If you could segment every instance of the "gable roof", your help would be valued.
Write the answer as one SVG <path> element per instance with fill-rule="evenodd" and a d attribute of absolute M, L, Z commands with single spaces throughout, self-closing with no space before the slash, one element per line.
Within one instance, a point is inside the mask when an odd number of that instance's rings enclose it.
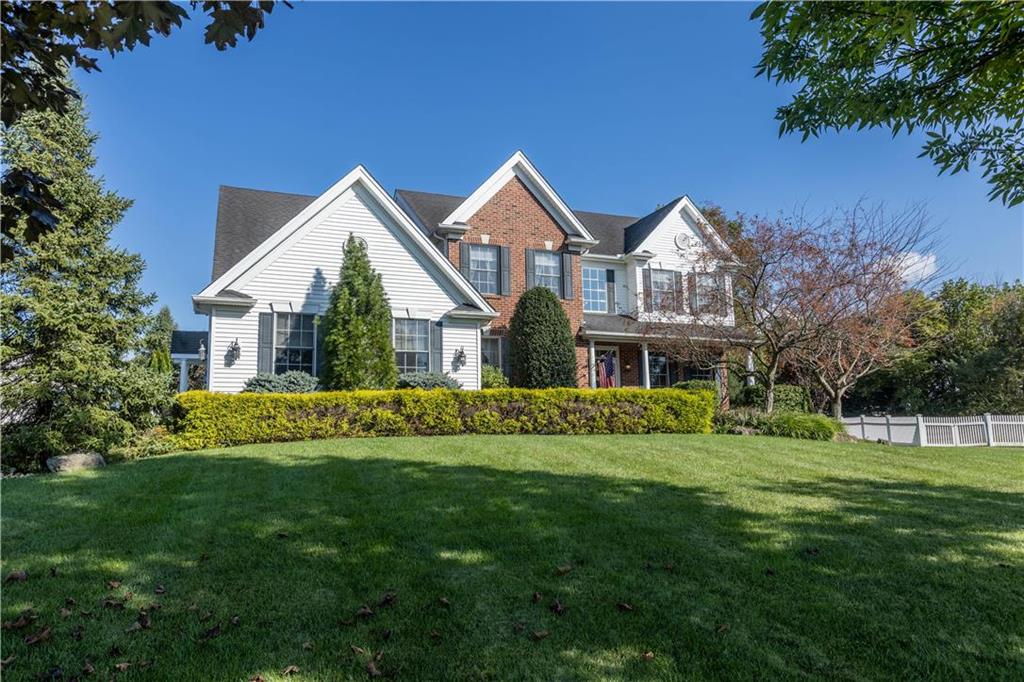
<path fill-rule="evenodd" d="M 360 165 L 347 174 L 321 195 L 315 198 L 282 225 L 261 240 L 257 245 L 218 276 L 198 294 L 193 297 L 194 305 L 212 297 L 222 296 L 225 289 L 229 289 L 238 279 L 250 276 L 292 237 L 314 222 L 314 218 L 345 193 L 359 189 L 366 192 L 401 231 L 405 232 L 420 249 L 424 255 L 464 298 L 464 302 L 476 307 L 484 315 L 492 317 L 497 314 L 468 281 L 464 278 L 450 261 L 441 254 L 364 167 Z"/>
<path fill-rule="evenodd" d="M 646 216 L 637 220 L 624 230 L 624 253 L 629 253 L 636 249 L 655 229 L 665 218 L 682 197 L 677 197 Z"/>
<path fill-rule="evenodd" d="M 206 346 L 208 334 L 207 331 L 193 331 L 173 330 L 171 336 L 170 352 L 172 355 L 181 354 L 198 354 L 199 346 L 201 342 Z"/>
<path fill-rule="evenodd" d="M 516 152 L 490 176 L 445 218 L 441 221 L 443 224 L 456 225 L 464 224 L 492 197 L 513 178 L 518 178 L 551 215 L 567 235 L 589 243 L 594 241 L 593 237 L 571 209 L 564 202 L 554 189 L 521 150 Z"/>
<path fill-rule="evenodd" d="M 219 192 L 211 282 L 217 279 L 256 248 L 276 231 L 315 200 L 317 196 L 285 193 L 228 186 L 221 185 Z"/>

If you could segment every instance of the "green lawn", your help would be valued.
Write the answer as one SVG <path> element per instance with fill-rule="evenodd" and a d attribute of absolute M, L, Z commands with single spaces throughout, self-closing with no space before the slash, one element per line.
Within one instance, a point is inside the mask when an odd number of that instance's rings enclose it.
<path fill-rule="evenodd" d="M 368 679 L 370 659 L 386 679 L 735 679 L 774 678 L 1024 679 L 1024 451 L 1007 449 L 920 449 L 816 443 L 753 437 L 652 435 L 648 436 L 489 436 L 329 441 L 255 446 L 172 455 L 65 477 L 44 476 L 3 481 L 3 573 L 25 569 L 29 580 L 3 585 L 3 621 L 31 607 L 39 618 L 25 629 L 3 629 L 4 680 L 31 679 L 59 667 L 67 678 L 80 674 L 88 658 L 100 679 L 239 680 L 281 678 L 289 665 L 300 670 L 288 679 Z M 22 638 L 48 627 L 51 639 L 28 647 Z M 133 593 L 123 610 L 102 603 Z M 150 627 L 130 630 L 147 607 Z M 373 616 L 355 616 L 365 604 Z"/>

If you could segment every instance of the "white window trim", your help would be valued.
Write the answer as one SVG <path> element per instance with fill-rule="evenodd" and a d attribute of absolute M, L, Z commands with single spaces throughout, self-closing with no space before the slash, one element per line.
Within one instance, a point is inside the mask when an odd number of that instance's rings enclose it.
<path fill-rule="evenodd" d="M 469 244 L 469 254 L 470 261 L 468 270 L 470 283 L 477 287 L 473 280 L 472 252 L 474 248 L 487 250 L 492 252 L 495 256 L 494 261 L 495 265 L 494 276 L 494 292 L 480 292 L 481 294 L 493 296 L 498 295 L 502 295 L 501 288 L 502 271 L 501 254 L 501 246 L 493 244 Z M 493 272 L 491 271 L 477 270 L 480 272 Z"/>
<path fill-rule="evenodd" d="M 303 315 L 310 315 L 313 319 L 312 369 L 311 376 L 319 378 L 317 373 L 318 363 L 318 353 L 317 353 L 319 329 L 320 324 L 317 320 L 321 317 L 318 313 L 290 312 L 282 311 L 272 311 L 273 318 L 272 333 L 274 356 L 272 366 L 272 374 L 277 375 L 276 366 L 277 362 L 276 358 L 277 348 L 278 315 L 282 314 Z"/>
<path fill-rule="evenodd" d="M 481 368 L 485 364 L 483 360 L 483 341 L 486 339 L 493 339 L 497 341 L 498 350 L 497 353 L 497 365 L 491 365 L 502 369 L 502 349 L 501 336 L 486 334 L 481 334 L 481 343 L 480 362 Z"/>
<path fill-rule="evenodd" d="M 586 265 L 581 266 L 581 291 L 583 295 L 584 312 L 591 314 L 610 314 L 610 303 L 607 292 L 608 288 L 607 274 L 608 268 Z M 604 305 L 603 310 L 587 310 L 587 289 L 586 285 L 587 279 L 586 274 L 586 270 L 597 270 L 604 273 L 603 277 Z"/>
<path fill-rule="evenodd" d="M 432 341 L 433 329 L 435 321 L 428 318 L 418 317 L 396 317 L 392 316 L 391 334 L 392 348 L 395 355 L 395 361 L 397 366 L 397 352 L 424 352 L 422 351 L 399 351 L 395 343 L 396 337 L 396 330 L 397 324 L 395 324 L 398 320 L 427 322 L 427 348 L 426 352 L 428 361 L 426 374 L 430 372 L 430 358 L 433 346 Z M 398 373 L 402 373 L 400 367 Z"/>

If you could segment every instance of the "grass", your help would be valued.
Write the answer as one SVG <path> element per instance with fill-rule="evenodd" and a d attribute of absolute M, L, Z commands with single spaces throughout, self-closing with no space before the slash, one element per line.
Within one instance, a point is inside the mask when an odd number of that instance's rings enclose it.
<path fill-rule="evenodd" d="M 167 456 L 78 474 L 3 481 L 3 573 L 25 569 L 29 580 L 4 584 L 2 614 L 6 622 L 32 607 L 39 618 L 28 628 L 1 631 L 5 680 L 34 679 L 59 667 L 66 678 L 80 674 L 87 659 L 102 679 L 235 680 L 282 678 L 288 665 L 300 670 L 287 679 L 368 679 L 370 658 L 384 679 L 956 679 L 1023 679 L 1024 671 L 1024 451 L 1007 449 L 917 449 L 748 437 L 651 435 L 578 437 L 532 436 L 349 440 L 262 445 Z M 28 647 L 22 637 L 48 626 L 51 640 Z M 150 628 L 128 631 L 149 604 Z M 133 593 L 124 611 L 100 605 Z M 366 619 L 354 616 L 364 604 L 375 613 Z M 550 609 L 555 599 L 566 607 L 560 616 Z M 377 606 L 390 591 L 394 605 Z"/>

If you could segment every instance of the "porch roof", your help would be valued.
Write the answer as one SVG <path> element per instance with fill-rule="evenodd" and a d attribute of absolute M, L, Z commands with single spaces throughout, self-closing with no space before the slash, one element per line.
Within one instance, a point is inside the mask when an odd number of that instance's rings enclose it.
<path fill-rule="evenodd" d="M 723 341 L 729 338 L 739 338 L 744 336 L 743 332 L 732 326 L 721 325 L 717 326 L 681 323 L 658 323 L 655 329 L 650 324 L 625 315 L 585 314 L 580 330 L 580 335 L 585 338 L 599 340 L 620 340 L 636 342 L 649 341 L 656 341 L 660 338 L 672 336 L 686 337 L 697 340 L 714 341 Z"/>

